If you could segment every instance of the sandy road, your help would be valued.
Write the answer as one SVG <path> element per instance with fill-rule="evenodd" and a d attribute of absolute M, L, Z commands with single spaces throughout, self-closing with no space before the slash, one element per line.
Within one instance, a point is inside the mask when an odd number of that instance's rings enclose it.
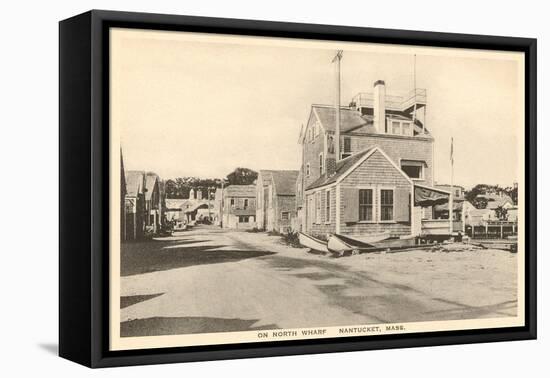
<path fill-rule="evenodd" d="M 435 253 L 424 251 L 390 254 L 362 255 L 339 259 L 309 254 L 303 249 L 295 249 L 282 244 L 279 239 L 265 234 L 222 230 L 211 227 L 200 227 L 194 230 L 161 240 L 124 245 L 122 255 L 121 308 L 121 336 L 128 336 L 327 326 L 434 320 L 444 320 L 512 316 L 516 311 L 516 256 L 507 252 L 490 250 L 455 253 Z"/>

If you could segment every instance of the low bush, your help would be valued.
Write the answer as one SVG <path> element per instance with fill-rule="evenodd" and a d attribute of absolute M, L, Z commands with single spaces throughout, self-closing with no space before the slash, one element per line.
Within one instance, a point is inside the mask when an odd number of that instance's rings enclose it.
<path fill-rule="evenodd" d="M 302 248 L 302 247 L 299 241 L 299 236 L 297 232 L 289 232 L 283 235 L 282 236 L 283 242 L 288 245 L 295 248 Z"/>

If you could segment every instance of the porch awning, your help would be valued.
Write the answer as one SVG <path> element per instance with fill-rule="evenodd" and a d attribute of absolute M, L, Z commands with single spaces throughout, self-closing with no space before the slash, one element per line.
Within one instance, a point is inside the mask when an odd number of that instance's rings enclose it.
<path fill-rule="evenodd" d="M 414 185 L 414 202 L 415 206 L 420 206 L 424 207 L 429 206 L 434 206 L 440 204 L 447 203 L 450 197 L 450 193 L 448 192 L 433 188 L 418 185 Z"/>

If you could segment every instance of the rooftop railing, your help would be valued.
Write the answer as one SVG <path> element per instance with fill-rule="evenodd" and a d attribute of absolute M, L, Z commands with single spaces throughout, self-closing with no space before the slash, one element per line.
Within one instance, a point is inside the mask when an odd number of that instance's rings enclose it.
<path fill-rule="evenodd" d="M 408 92 L 405 96 L 389 95 L 385 95 L 386 107 L 388 109 L 402 111 L 414 106 L 415 102 L 418 105 L 426 105 L 427 101 L 427 93 L 426 89 L 418 88 Z M 373 107 L 374 101 L 374 94 L 372 93 L 360 92 L 352 98 L 352 102 L 359 107 Z"/>

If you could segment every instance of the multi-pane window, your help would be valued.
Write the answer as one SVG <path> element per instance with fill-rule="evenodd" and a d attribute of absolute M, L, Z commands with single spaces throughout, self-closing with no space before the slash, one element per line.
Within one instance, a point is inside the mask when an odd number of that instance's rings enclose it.
<path fill-rule="evenodd" d="M 389 189 L 381 189 L 380 192 L 380 221 L 393 221 L 394 205 L 394 194 L 393 190 Z"/>
<path fill-rule="evenodd" d="M 289 220 L 289 212 L 285 212 L 285 211 L 281 213 L 281 219 L 287 221 L 285 220 Z"/>
<path fill-rule="evenodd" d="M 326 191 L 325 210 L 325 220 L 327 223 L 331 221 L 330 206 L 330 190 L 328 190 Z"/>
<path fill-rule="evenodd" d="M 408 121 L 404 121 L 392 120 L 389 124 L 389 133 L 396 135 L 398 135 L 413 136 L 413 132 L 412 123 Z"/>
<path fill-rule="evenodd" d="M 310 175 L 310 165 L 311 164 L 307 163 L 306 168 L 306 176 L 309 177 Z"/>
<path fill-rule="evenodd" d="M 323 155 L 322 152 L 319 156 L 319 174 L 322 175 L 323 173 L 323 169 L 324 169 L 323 165 L 324 159 L 323 160 Z"/>
<path fill-rule="evenodd" d="M 319 224 L 321 223 L 321 192 L 317 192 L 316 194 L 315 192 L 316 208 L 316 223 Z"/>
<path fill-rule="evenodd" d="M 230 206 L 233 207 L 235 206 L 235 200 L 236 199 L 232 198 L 230 200 Z"/>
<path fill-rule="evenodd" d="M 245 209 L 248 208 L 249 204 L 249 200 L 248 199 L 244 199 L 244 207 Z"/>
<path fill-rule="evenodd" d="M 373 221 L 373 205 L 374 207 L 373 198 L 373 189 L 359 189 L 359 221 Z"/>

